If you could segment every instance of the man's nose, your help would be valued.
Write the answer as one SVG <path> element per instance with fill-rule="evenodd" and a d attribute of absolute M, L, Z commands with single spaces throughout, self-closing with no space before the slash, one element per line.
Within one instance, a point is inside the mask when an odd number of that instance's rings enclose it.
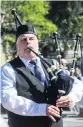
<path fill-rule="evenodd" d="M 26 39 L 26 43 L 29 44 L 30 42 L 30 41 L 27 37 Z"/>

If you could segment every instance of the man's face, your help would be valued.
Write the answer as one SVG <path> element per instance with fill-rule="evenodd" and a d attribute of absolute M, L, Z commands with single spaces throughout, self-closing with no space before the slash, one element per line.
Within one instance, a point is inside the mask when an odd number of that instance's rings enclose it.
<path fill-rule="evenodd" d="M 28 55 L 32 55 L 30 54 L 34 55 L 28 48 L 32 49 L 33 51 L 38 52 L 38 41 L 37 37 L 33 34 L 23 34 L 19 36 L 17 42 L 16 49 L 17 47 L 17 54 L 22 57 L 26 57 Z"/>
<path fill-rule="evenodd" d="M 75 75 L 77 75 L 81 74 L 81 70 L 77 67 L 75 69 Z"/>

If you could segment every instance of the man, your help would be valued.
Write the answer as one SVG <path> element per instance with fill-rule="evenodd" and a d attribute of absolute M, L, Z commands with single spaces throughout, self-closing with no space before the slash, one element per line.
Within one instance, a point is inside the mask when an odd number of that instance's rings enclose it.
<path fill-rule="evenodd" d="M 83 82 L 83 77 L 81 72 L 81 68 L 80 67 L 76 67 L 75 70 L 75 76 L 80 80 Z"/>
<path fill-rule="evenodd" d="M 8 119 L 9 127 L 57 127 L 62 127 L 63 125 L 61 115 L 61 111 L 59 107 L 67 107 L 75 105 L 73 104 L 75 103 L 81 99 L 83 87 L 80 80 L 74 79 L 73 87 L 71 91 L 68 95 L 64 96 L 59 99 L 57 99 L 57 88 L 55 84 L 55 83 L 50 84 L 49 77 L 49 75 L 47 71 L 44 63 L 29 49 L 31 49 L 37 53 L 38 53 L 38 40 L 36 31 L 32 24 L 28 24 L 26 25 L 22 25 L 18 27 L 16 34 L 17 41 L 16 45 L 17 51 L 17 57 L 13 60 L 5 64 L 2 68 L 2 82 L 1 80 L 2 86 L 2 103 L 3 107 L 7 109 L 8 113 Z M 36 60 L 38 64 L 38 67 L 40 67 L 43 76 L 43 80 L 41 81 L 38 79 L 35 73 L 34 68 L 35 65 L 31 63 L 34 60 Z M 51 118 L 52 116 L 56 118 L 54 123 Z"/>
<path fill-rule="evenodd" d="M 77 78 L 83 82 L 83 79 L 81 66 L 81 59 L 80 61 L 76 61 L 75 70 L 74 74 Z"/>

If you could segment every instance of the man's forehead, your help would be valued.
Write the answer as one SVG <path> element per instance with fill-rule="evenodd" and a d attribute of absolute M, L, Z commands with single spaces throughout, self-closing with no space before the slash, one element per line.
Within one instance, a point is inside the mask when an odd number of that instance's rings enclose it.
<path fill-rule="evenodd" d="M 27 37 L 37 37 L 33 34 L 23 34 L 19 36 L 20 38 Z"/>

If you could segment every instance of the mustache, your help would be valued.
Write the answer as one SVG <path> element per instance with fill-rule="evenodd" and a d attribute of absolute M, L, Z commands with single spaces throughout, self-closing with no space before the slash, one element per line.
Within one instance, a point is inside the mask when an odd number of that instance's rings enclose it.
<path fill-rule="evenodd" d="M 34 50 L 33 49 L 32 47 L 26 47 L 24 50 L 25 52 L 26 50 L 30 52 L 31 50 L 30 49 Z"/>

